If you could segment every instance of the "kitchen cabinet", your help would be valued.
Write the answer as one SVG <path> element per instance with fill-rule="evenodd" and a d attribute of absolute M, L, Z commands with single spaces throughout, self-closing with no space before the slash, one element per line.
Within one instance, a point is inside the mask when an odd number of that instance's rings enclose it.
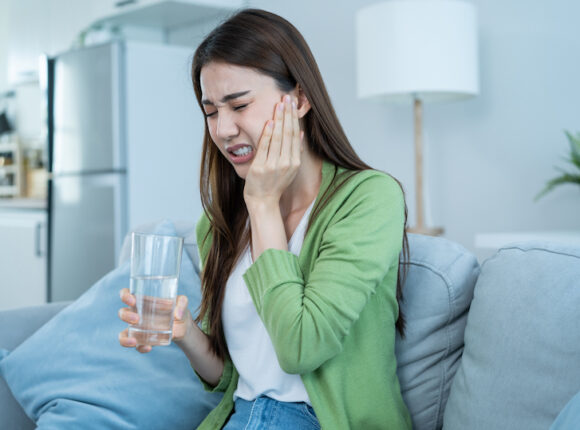
<path fill-rule="evenodd" d="M 47 216 L 45 210 L 0 209 L 0 310 L 26 306 L 38 305 L 46 303 L 46 297 L 47 243 L 46 239 L 47 225 Z"/>
<path fill-rule="evenodd" d="M 98 22 L 121 26 L 126 25 L 158 28 L 167 31 L 180 27 L 200 23 L 244 6 L 244 0 L 110 0 L 110 7 L 107 14 L 102 17 Z"/>

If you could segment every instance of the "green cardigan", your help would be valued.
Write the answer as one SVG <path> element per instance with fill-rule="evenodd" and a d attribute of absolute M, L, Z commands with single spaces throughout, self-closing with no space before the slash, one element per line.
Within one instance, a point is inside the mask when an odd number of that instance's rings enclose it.
<path fill-rule="evenodd" d="M 257 310 L 271 337 L 281 368 L 287 373 L 300 374 L 322 429 L 411 429 L 411 421 L 400 392 L 395 354 L 395 324 L 398 314 L 396 295 L 397 270 L 404 225 L 404 197 L 394 178 L 372 169 L 354 174 L 324 161 L 321 186 L 312 214 L 316 216 L 311 222 L 298 257 L 287 251 L 269 249 L 264 251 L 243 276 Z M 221 380 L 211 391 L 225 391 L 223 399 L 197 429 L 221 429 L 233 409 L 233 394 L 237 386 L 238 373 L 228 358 Z M 202 216 L 196 229 L 202 265 L 208 255 L 211 239 L 203 241 L 210 226 L 206 216 Z M 332 197 L 326 206 L 316 215 L 316 209 L 326 190 L 331 190 L 350 175 L 348 180 Z"/>

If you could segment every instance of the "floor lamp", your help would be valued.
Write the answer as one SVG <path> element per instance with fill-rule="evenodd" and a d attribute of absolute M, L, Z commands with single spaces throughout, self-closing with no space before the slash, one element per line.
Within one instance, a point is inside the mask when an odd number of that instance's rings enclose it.
<path fill-rule="evenodd" d="M 443 234 L 443 228 L 427 227 L 424 217 L 423 175 L 423 139 L 422 134 L 423 103 L 438 102 L 464 99 L 475 96 L 479 91 L 477 35 L 477 24 L 475 6 L 462 0 L 392 0 L 365 7 L 357 12 L 357 80 L 359 97 L 388 102 L 412 103 L 414 116 L 416 224 L 407 230 L 416 233 L 434 235 Z"/>

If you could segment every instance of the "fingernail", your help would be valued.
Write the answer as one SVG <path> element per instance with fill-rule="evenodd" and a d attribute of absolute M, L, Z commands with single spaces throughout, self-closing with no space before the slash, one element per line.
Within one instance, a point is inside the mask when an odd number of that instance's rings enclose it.
<path fill-rule="evenodd" d="M 295 103 L 293 100 L 292 105 L 293 109 L 296 109 L 297 107 L 296 101 Z"/>
<path fill-rule="evenodd" d="M 285 106 L 281 103 L 279 103 L 278 106 L 278 111 L 283 111 L 284 107 Z"/>
<path fill-rule="evenodd" d="M 284 97 L 284 101 L 286 102 L 290 102 L 291 100 L 291 99 L 290 95 L 285 95 Z"/>

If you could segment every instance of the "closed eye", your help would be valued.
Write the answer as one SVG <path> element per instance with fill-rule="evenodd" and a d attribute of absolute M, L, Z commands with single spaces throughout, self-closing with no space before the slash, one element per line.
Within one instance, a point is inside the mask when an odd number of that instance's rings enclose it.
<path fill-rule="evenodd" d="M 231 107 L 234 111 L 238 111 L 242 110 L 248 106 L 250 104 L 248 103 L 240 105 Z M 218 112 L 217 109 L 216 111 L 205 113 L 205 117 L 208 118 L 215 116 Z"/>

